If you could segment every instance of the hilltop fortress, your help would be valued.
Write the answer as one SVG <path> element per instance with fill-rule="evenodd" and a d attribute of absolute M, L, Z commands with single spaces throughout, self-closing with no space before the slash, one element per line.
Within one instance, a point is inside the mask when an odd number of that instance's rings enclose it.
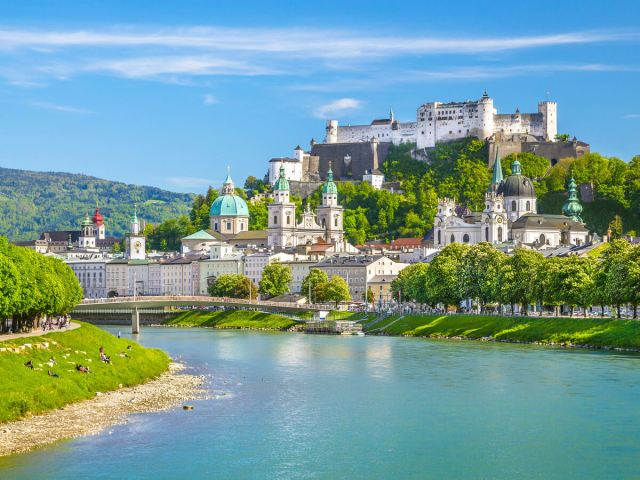
<path fill-rule="evenodd" d="M 555 141 L 557 133 L 557 103 L 550 101 L 538 102 L 538 113 L 520 113 L 519 109 L 512 114 L 498 114 L 492 99 L 485 91 L 482 97 L 477 101 L 451 102 L 447 103 L 437 102 L 425 103 L 417 109 L 417 117 L 415 122 L 398 122 L 391 111 L 388 119 L 376 119 L 369 125 L 339 126 L 337 119 L 327 121 L 325 144 L 365 142 L 375 138 L 382 142 L 389 142 L 399 144 L 407 142 L 416 143 L 418 149 L 434 147 L 437 142 L 451 141 L 471 136 L 486 140 L 497 134 L 507 135 L 526 134 L 543 141 Z"/>

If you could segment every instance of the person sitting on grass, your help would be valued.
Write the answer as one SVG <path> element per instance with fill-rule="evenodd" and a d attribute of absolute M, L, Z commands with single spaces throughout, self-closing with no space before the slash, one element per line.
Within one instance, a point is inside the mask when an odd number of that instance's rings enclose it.
<path fill-rule="evenodd" d="M 48 370 L 48 376 L 55 377 L 55 378 L 59 378 L 59 375 L 58 374 L 53 372 L 50 370 Z"/>
<path fill-rule="evenodd" d="M 24 366 L 33 370 L 34 368 L 33 361 L 31 360 L 27 361 L 29 362 L 24 363 Z"/>
<path fill-rule="evenodd" d="M 111 363 L 110 361 L 110 357 L 105 354 L 103 345 L 100 348 L 100 359 L 105 363 Z"/>
<path fill-rule="evenodd" d="M 76 366 L 76 370 L 83 373 L 90 373 L 89 367 L 85 366 L 80 365 L 82 364 L 77 364 Z"/>

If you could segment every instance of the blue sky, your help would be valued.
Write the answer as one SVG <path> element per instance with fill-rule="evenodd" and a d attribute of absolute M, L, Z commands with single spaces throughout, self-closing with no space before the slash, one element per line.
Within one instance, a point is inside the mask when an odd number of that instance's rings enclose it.
<path fill-rule="evenodd" d="M 337 118 L 342 123 L 368 123 L 372 118 L 385 116 L 391 106 L 399 120 L 415 120 L 415 109 L 424 102 L 477 99 L 486 87 L 500 112 L 535 111 L 537 102 L 548 97 L 558 102 L 559 130 L 591 143 L 592 150 L 629 160 L 640 148 L 640 1 L 543 2 L 524 4 L 499 1 L 430 2 L 426 1 L 219 2 L 154 0 L 133 2 L 57 1 L 2 2 L 0 13 L 0 167 L 77 172 L 133 183 L 153 185 L 177 191 L 202 192 L 209 183 L 219 186 L 229 164 L 238 184 L 249 175 L 263 176 L 270 157 L 290 155 L 297 143 L 307 148 L 312 137 L 323 139 L 325 118 Z"/>

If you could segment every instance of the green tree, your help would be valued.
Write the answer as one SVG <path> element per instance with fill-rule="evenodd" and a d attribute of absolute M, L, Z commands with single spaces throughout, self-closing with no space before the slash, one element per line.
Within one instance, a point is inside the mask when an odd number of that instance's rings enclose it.
<path fill-rule="evenodd" d="M 426 272 L 428 268 L 428 264 L 422 263 L 416 263 L 408 266 L 400 271 L 399 275 L 392 281 L 391 287 L 394 298 L 398 298 L 399 291 L 401 300 L 413 301 L 423 303 L 427 303 L 427 299 L 425 293 Z"/>
<path fill-rule="evenodd" d="M 226 297 L 246 299 L 257 297 L 258 288 L 253 284 L 249 278 L 241 274 L 222 274 L 209 286 L 208 291 L 212 297 Z"/>
<path fill-rule="evenodd" d="M 324 301 L 325 289 L 329 280 L 327 274 L 323 271 L 316 268 L 312 268 L 307 276 L 303 280 L 301 290 L 302 295 L 309 297 L 308 299 L 309 303 Z"/>
<path fill-rule="evenodd" d="M 512 170 L 511 164 L 518 159 L 521 165 L 522 174 L 530 178 L 535 179 L 542 178 L 550 168 L 550 161 L 546 158 L 527 152 L 508 154 L 502 159 L 503 173 L 506 176 L 511 174 Z"/>
<path fill-rule="evenodd" d="M 569 134 L 563 133 L 565 134 L 556 134 L 555 136 L 555 140 L 558 141 L 565 142 L 569 140 L 570 138 L 570 134 Z"/>
<path fill-rule="evenodd" d="M 293 279 L 291 268 L 277 262 L 273 262 L 264 267 L 261 279 L 259 282 L 259 291 L 263 296 L 272 297 L 282 295 L 289 292 L 289 285 Z"/>
<path fill-rule="evenodd" d="M 528 307 L 538 298 L 537 287 L 537 280 L 543 259 L 543 257 L 540 253 L 522 248 L 516 248 L 513 254 L 506 259 L 502 266 L 499 277 L 501 303 L 511 304 L 513 313 L 515 304 L 520 304 L 525 315 L 528 315 Z"/>
<path fill-rule="evenodd" d="M 476 299 L 480 306 L 481 311 L 484 311 L 487 304 L 493 302 L 498 301 L 500 288 L 499 281 L 500 270 L 502 265 L 505 260 L 505 254 L 494 248 L 491 244 L 483 242 L 472 246 L 466 251 L 463 258 L 462 272 L 462 289 L 466 298 Z"/>
<path fill-rule="evenodd" d="M 462 273 L 464 265 L 463 260 L 469 246 L 458 243 L 452 243 L 444 248 L 430 263 L 425 276 L 425 290 L 428 301 L 426 302 L 434 305 L 440 303 L 446 306 L 454 305 L 459 309 L 460 304 L 465 297 L 462 281 L 463 276 Z"/>
<path fill-rule="evenodd" d="M 338 275 L 333 275 L 326 286 L 324 294 L 324 298 L 328 301 L 336 302 L 335 303 L 336 308 L 340 302 L 350 300 L 351 298 L 348 285 L 345 279 Z"/>

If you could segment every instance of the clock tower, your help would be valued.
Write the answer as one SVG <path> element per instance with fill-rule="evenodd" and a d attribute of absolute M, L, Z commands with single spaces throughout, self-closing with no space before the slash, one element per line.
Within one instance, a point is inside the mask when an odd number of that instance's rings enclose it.
<path fill-rule="evenodd" d="M 140 224 L 137 217 L 137 208 L 134 204 L 134 215 L 131 221 L 131 230 L 126 236 L 126 248 L 125 255 L 127 259 L 138 260 L 144 260 L 146 256 L 145 236 L 140 231 Z"/>

